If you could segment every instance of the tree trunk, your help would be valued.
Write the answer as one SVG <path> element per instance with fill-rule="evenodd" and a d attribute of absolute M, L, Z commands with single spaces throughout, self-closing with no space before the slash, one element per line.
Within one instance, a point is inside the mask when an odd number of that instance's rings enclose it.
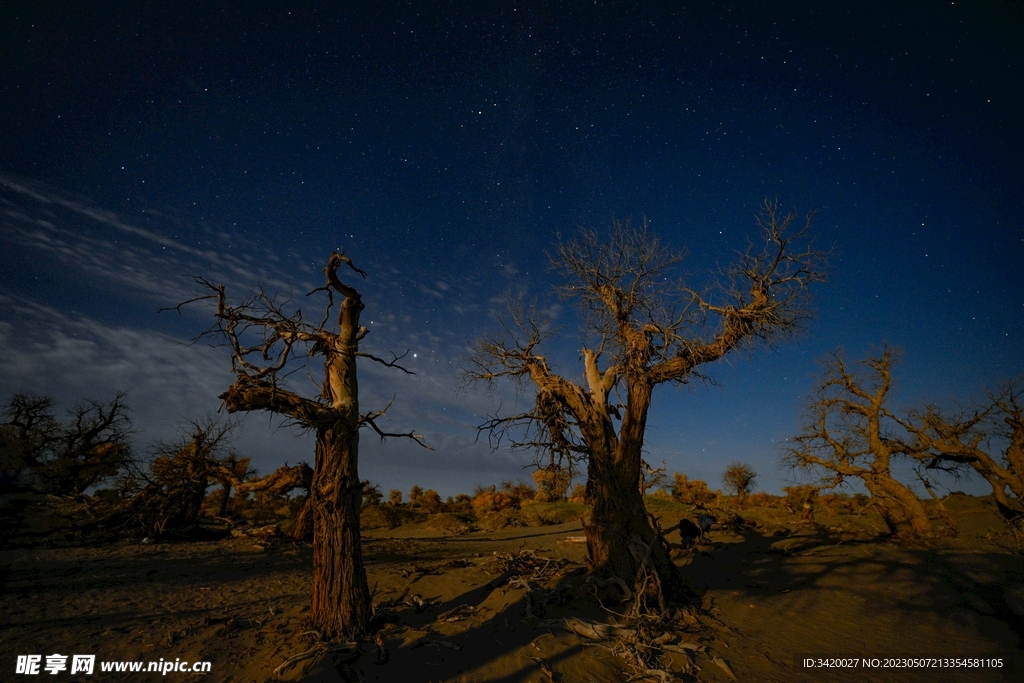
<path fill-rule="evenodd" d="M 591 572 L 619 578 L 633 586 L 643 565 L 657 574 L 665 600 L 675 604 L 683 603 L 691 594 L 671 559 L 667 543 L 652 527 L 637 483 L 640 479 L 643 439 L 651 392 L 650 387 L 628 384 L 626 409 L 617 440 L 612 430 L 603 399 L 594 402 L 593 412 L 581 427 L 589 452 L 589 480 L 592 508 L 590 519 L 584 522 Z"/>
<path fill-rule="evenodd" d="M 343 420 L 334 427 L 317 431 L 316 462 L 310 496 L 313 512 L 313 560 L 314 570 L 311 613 L 312 626 L 327 638 L 355 639 L 367 631 L 372 613 L 371 596 L 362 559 L 360 531 L 360 514 L 362 486 L 357 473 L 358 431 Z"/>
<path fill-rule="evenodd" d="M 916 540 L 933 535 L 933 530 L 921 500 L 908 488 L 894 479 L 887 473 L 874 473 L 863 477 L 866 486 L 871 494 L 874 504 L 882 516 L 890 534 L 897 539 Z"/>
<path fill-rule="evenodd" d="M 218 510 L 218 517 L 226 517 L 231 493 L 232 491 L 232 484 L 226 480 L 221 480 L 222 494 Z"/>
<path fill-rule="evenodd" d="M 313 514 L 310 494 L 301 505 L 296 515 L 295 521 L 290 532 L 290 536 L 295 540 L 300 541 L 311 541 L 313 537 Z"/>
<path fill-rule="evenodd" d="M 1007 494 L 1006 490 L 1008 486 L 1007 480 L 995 474 L 976 467 L 992 488 L 993 496 L 998 510 L 1004 519 L 1012 522 L 1024 517 L 1024 510 L 1021 509 L 1020 499 L 1018 497 L 1016 505 Z M 1011 492 L 1017 493 L 1011 485 Z"/>
<path fill-rule="evenodd" d="M 652 527 L 641 495 L 635 483 L 639 474 L 639 463 L 614 463 L 608 455 L 591 452 L 589 474 L 591 493 L 592 511 L 589 519 L 584 521 L 584 529 L 587 539 L 590 568 L 595 574 L 618 577 L 632 587 L 642 566 L 646 561 L 647 568 L 657 574 L 665 600 L 675 604 L 683 603 L 691 595 L 669 555 L 669 548 Z"/>

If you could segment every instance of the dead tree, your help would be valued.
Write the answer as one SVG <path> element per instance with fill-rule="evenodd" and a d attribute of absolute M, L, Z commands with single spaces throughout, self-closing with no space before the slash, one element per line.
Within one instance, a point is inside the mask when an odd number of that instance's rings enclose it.
<path fill-rule="evenodd" d="M 130 439 L 132 434 L 129 412 L 122 393 L 118 393 L 108 403 L 88 402 L 79 404 L 64 421 L 51 414 L 55 402 L 50 398 L 20 393 L 13 396 L 6 407 L 4 419 L 0 426 L 0 471 L 4 474 L 0 488 L 24 489 L 64 496 L 80 495 L 88 488 L 113 478 L 125 468 L 131 459 Z"/>
<path fill-rule="evenodd" d="M 170 442 L 159 442 L 154 445 L 148 462 L 132 462 L 114 490 L 119 498 L 112 507 L 101 500 L 95 513 L 96 525 L 101 529 L 120 534 L 178 538 L 192 537 L 197 531 L 207 490 L 212 483 L 237 482 L 251 472 L 248 459 L 226 451 L 234 426 L 209 417 L 200 417 L 187 421 L 180 430 L 180 438 Z"/>
<path fill-rule="evenodd" d="M 467 379 L 489 383 L 507 378 L 534 385 L 533 409 L 519 415 L 495 416 L 480 427 L 499 440 L 507 437 L 513 445 L 586 462 L 591 513 L 584 525 L 592 571 L 633 583 L 643 566 L 656 571 L 667 599 L 678 602 L 688 593 L 670 558 L 668 545 L 652 524 L 640 491 L 643 443 L 652 394 L 659 384 L 683 384 L 703 377 L 700 369 L 746 344 L 771 343 L 798 330 L 808 315 L 804 300 L 808 285 L 820 279 L 821 256 L 805 240 L 809 221 L 794 232 L 796 214 L 778 215 L 775 203 L 766 202 L 760 220 L 764 248 L 751 247 L 704 293 L 696 292 L 674 274 L 682 256 L 662 246 L 646 229 L 615 222 L 607 242 L 589 230 L 559 245 L 551 266 L 566 279 L 561 294 L 576 301 L 584 315 L 587 344 L 582 350 L 583 380 L 576 382 L 556 373 L 540 350 L 548 331 L 535 314 L 514 306 L 503 336 L 479 343 Z"/>
<path fill-rule="evenodd" d="M 907 450 L 927 468 L 958 472 L 965 466 L 972 468 L 990 484 L 997 507 L 1005 519 L 1013 521 L 1024 518 L 1024 387 L 1010 383 L 990 395 L 986 405 L 950 413 L 932 404 L 897 421 L 914 438 Z M 1001 451 L 1001 456 L 992 454 Z"/>
<path fill-rule="evenodd" d="M 860 478 L 872 497 L 872 503 L 881 515 L 891 535 L 906 539 L 918 539 L 932 534 L 932 528 L 921 500 L 907 487 L 892 476 L 891 468 L 894 458 L 909 454 L 905 435 L 887 405 L 888 393 L 891 387 L 892 352 L 885 348 L 881 353 L 860 363 L 866 370 L 866 377 L 849 370 L 839 354 L 834 354 L 826 364 L 826 372 L 810 405 L 802 432 L 794 438 L 782 460 L 792 468 L 818 474 L 819 488 L 827 489 L 842 485 L 847 478 Z"/>
<path fill-rule="evenodd" d="M 738 462 L 733 462 L 726 469 L 723 474 L 723 482 L 728 487 L 735 491 L 739 502 L 742 506 L 749 494 L 757 475 L 756 471 L 748 465 Z"/>
<path fill-rule="evenodd" d="M 214 293 L 193 300 L 212 299 L 216 301 L 215 323 L 208 333 L 228 341 L 236 380 L 221 397 L 228 412 L 265 411 L 282 416 L 316 434 L 316 452 L 309 498 L 313 520 L 313 557 L 314 571 L 311 616 L 311 625 L 325 637 L 353 639 L 366 633 L 371 615 L 371 598 L 361 552 L 360 527 L 361 481 L 358 474 L 359 429 L 370 426 L 381 438 L 402 435 L 423 444 L 421 437 L 410 432 L 400 434 L 385 432 L 376 424 L 386 411 L 359 413 L 356 358 L 366 358 L 413 374 L 398 364 L 399 357 L 387 361 L 359 350 L 359 344 L 370 331 L 359 323 L 364 306 L 358 291 L 341 280 L 337 270 L 344 264 L 365 278 L 344 253 L 332 254 L 325 269 L 325 284 L 309 293 L 324 293 L 328 300 L 323 321 L 312 322 L 298 310 L 288 314 L 275 298 L 261 289 L 236 306 L 229 304 L 224 287 L 196 277 L 196 282 Z M 322 357 L 324 377 L 319 396 L 310 399 L 282 385 L 284 370 L 302 349 L 311 357 Z M 329 325 L 335 294 L 342 296 L 335 325 Z"/>

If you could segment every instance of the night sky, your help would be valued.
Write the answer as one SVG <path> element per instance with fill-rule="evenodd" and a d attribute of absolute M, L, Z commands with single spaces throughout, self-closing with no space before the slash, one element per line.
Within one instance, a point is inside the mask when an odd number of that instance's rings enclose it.
<path fill-rule="evenodd" d="M 407 351 L 414 378 L 370 364 L 361 366 L 362 408 L 380 408 L 395 394 L 388 429 L 421 432 L 435 451 L 363 433 L 361 474 L 388 489 L 420 484 L 448 495 L 508 478 L 529 479 L 530 454 L 491 450 L 474 428 L 500 405 L 513 410 L 517 393 L 459 389 L 470 346 L 491 331 L 505 295 L 533 297 L 554 317 L 562 337 L 548 349 L 557 369 L 579 378 L 579 324 L 571 304 L 556 297 L 546 253 L 581 226 L 604 229 L 613 217 L 645 217 L 669 246 L 687 250 L 686 270 L 698 286 L 756 237 L 755 214 L 765 197 L 815 215 L 817 243 L 833 250 L 828 281 L 814 292 L 815 318 L 801 338 L 774 348 L 739 353 L 710 369 L 718 385 L 658 389 L 649 423 L 646 460 L 721 485 L 720 472 L 734 459 L 754 465 L 762 489 L 777 493 L 791 475 L 777 468 L 781 442 L 794 433 L 825 354 L 841 347 L 852 360 L 885 342 L 902 350 L 893 406 L 965 403 L 1000 382 L 1024 375 L 1024 216 L 1024 20 L 1020 2 L 934 3 L 649 3 L 273 3 L 0 3 L 0 398 L 26 390 L 58 397 L 62 406 L 127 390 L 141 452 L 185 418 L 216 410 L 231 377 L 227 349 L 187 343 L 212 321 L 210 309 L 156 313 L 196 294 L 191 273 L 226 283 L 235 300 L 260 283 L 314 312 L 304 294 L 319 284 L 330 251 L 342 247 L 370 277 L 355 283 L 365 295 L 366 350 L 381 356 Z M 313 459 L 312 440 L 259 414 L 244 419 L 236 447 L 266 473 L 281 464 Z M 291 387 L 313 390 L 302 367 L 289 379 Z M 978 482 L 947 485 L 985 492 Z"/>

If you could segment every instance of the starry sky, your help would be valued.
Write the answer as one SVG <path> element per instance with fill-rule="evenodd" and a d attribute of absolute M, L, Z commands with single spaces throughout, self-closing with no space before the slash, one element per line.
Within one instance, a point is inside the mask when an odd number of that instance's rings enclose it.
<path fill-rule="evenodd" d="M 156 313 L 198 293 L 188 274 L 224 282 L 235 299 L 260 284 L 304 306 L 331 251 L 342 247 L 370 277 L 357 283 L 366 301 L 367 351 L 386 357 L 407 350 L 412 378 L 369 363 L 360 368 L 363 409 L 380 408 L 395 395 L 387 428 L 421 432 L 435 451 L 363 434 L 361 474 L 388 489 L 423 485 L 447 495 L 510 478 L 529 479 L 530 454 L 491 449 L 474 431 L 486 415 L 530 399 L 505 386 L 492 393 L 459 387 L 471 345 L 495 328 L 505 295 L 536 297 L 560 332 L 547 351 L 558 370 L 581 376 L 579 322 L 570 303 L 557 298 L 546 254 L 580 227 L 603 229 L 613 218 L 644 217 L 669 247 L 686 250 L 685 270 L 699 286 L 756 237 L 755 214 L 765 197 L 801 211 L 815 210 L 816 243 L 832 250 L 828 282 L 815 289 L 813 321 L 802 337 L 774 348 L 737 353 L 709 370 L 717 385 L 658 389 L 649 422 L 646 459 L 721 487 L 720 472 L 734 459 L 754 465 L 762 489 L 777 493 L 792 477 L 777 467 L 781 444 L 798 429 L 800 414 L 827 352 L 840 348 L 854 360 L 884 342 L 902 350 L 893 407 L 965 403 L 1000 382 L 1024 375 L 1024 221 L 1019 205 L 1024 179 L 1024 15 L 1019 2 L 676 3 L 542 2 L 472 3 L 47 3 L 6 1 L 0 12 L 0 399 L 20 390 L 53 395 L 65 406 L 127 390 L 140 453 L 188 417 L 215 411 L 231 377 L 227 349 L 188 342 L 211 322 L 209 309 Z M 312 458 L 311 438 L 262 415 L 244 417 L 235 446 L 263 471 Z M 302 367 L 289 386 L 313 390 Z M 977 482 L 956 482 L 950 487 L 984 492 Z"/>

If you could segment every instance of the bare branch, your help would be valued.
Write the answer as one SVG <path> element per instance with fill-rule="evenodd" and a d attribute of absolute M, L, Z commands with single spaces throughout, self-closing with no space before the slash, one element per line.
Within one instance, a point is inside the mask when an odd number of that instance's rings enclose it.
<path fill-rule="evenodd" d="M 358 357 L 365 357 L 387 367 L 398 369 L 409 375 L 415 375 L 415 372 L 408 369 L 403 366 L 398 364 L 398 361 L 402 359 L 408 355 L 409 351 L 408 350 L 400 356 L 393 354 L 392 352 L 393 358 L 391 361 L 386 361 L 378 357 L 368 353 L 362 352 L 358 352 L 354 355 Z"/>
<path fill-rule="evenodd" d="M 383 431 L 377 424 L 375 420 L 385 417 L 388 410 L 394 402 L 394 395 L 387 405 L 381 410 L 360 416 L 358 423 L 359 427 L 369 426 L 378 434 L 382 442 L 391 437 L 399 437 L 411 439 L 419 445 L 428 450 L 435 450 L 426 444 L 423 436 L 416 434 L 412 431 L 402 433 L 388 432 Z"/>

